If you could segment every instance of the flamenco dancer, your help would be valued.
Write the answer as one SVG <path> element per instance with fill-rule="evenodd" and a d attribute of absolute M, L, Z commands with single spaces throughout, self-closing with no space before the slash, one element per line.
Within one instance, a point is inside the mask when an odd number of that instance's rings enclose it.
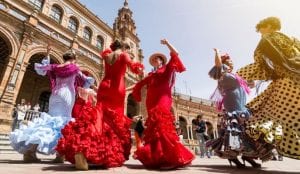
<path fill-rule="evenodd" d="M 279 154 L 291 158 L 300 159 L 300 123 L 300 64 L 300 42 L 278 31 L 281 29 L 281 23 L 278 17 L 269 17 L 262 20 L 256 25 L 256 29 L 262 36 L 254 53 L 254 63 L 239 69 L 238 74 L 247 80 L 270 80 L 271 82 L 267 88 L 258 96 L 246 105 L 251 111 L 253 115 L 248 122 L 246 132 L 249 136 L 258 142 L 257 150 L 256 153 L 249 155 L 266 160 L 272 158 L 272 147 L 275 146 Z"/>
<path fill-rule="evenodd" d="M 76 55 L 71 52 L 67 52 L 63 55 L 64 63 L 62 64 L 50 64 L 50 58 L 49 54 L 52 46 L 48 45 L 47 50 L 47 55 L 45 59 L 43 59 L 42 63 L 35 63 L 35 70 L 40 75 L 48 75 L 50 79 L 52 92 L 49 101 L 49 113 L 42 113 L 40 118 L 35 119 L 27 125 L 22 125 L 21 128 L 10 133 L 10 139 L 12 147 L 18 152 L 23 154 L 23 160 L 28 163 L 41 161 L 36 156 L 36 152 L 44 154 L 55 154 L 55 148 L 61 135 L 61 129 L 71 120 L 72 116 L 71 114 L 75 99 L 75 92 L 76 84 L 84 84 L 85 87 L 88 87 L 94 83 L 94 79 L 86 76 L 81 72 L 76 64 Z M 53 162 L 63 162 L 63 158 L 59 154 Z"/>
<path fill-rule="evenodd" d="M 97 102 L 95 107 L 89 105 L 85 105 L 80 114 L 76 118 L 76 122 L 71 122 L 62 130 L 63 138 L 60 139 L 57 147 L 57 151 L 72 163 L 75 163 L 75 167 L 80 170 L 88 170 L 88 164 L 93 164 L 101 166 L 105 168 L 116 167 L 122 166 L 125 161 L 129 158 L 131 146 L 130 131 L 131 120 L 126 116 L 124 114 L 125 88 L 125 83 L 124 78 L 127 67 L 129 67 L 131 71 L 137 74 L 142 73 L 143 68 L 142 64 L 133 62 L 126 51 L 130 48 L 128 44 L 123 44 L 117 40 L 111 44 L 110 48 L 102 52 L 100 56 L 104 59 L 105 65 L 105 75 L 98 89 L 97 96 Z"/>
<path fill-rule="evenodd" d="M 146 168 L 159 169 L 173 169 L 186 166 L 194 159 L 194 155 L 186 148 L 181 143 L 175 129 L 174 120 L 174 116 L 171 112 L 171 107 L 172 101 L 171 90 L 175 80 L 175 72 L 181 72 L 185 71 L 185 68 L 178 56 L 178 53 L 172 45 L 165 39 L 161 40 L 161 44 L 165 45 L 169 48 L 171 57 L 170 61 L 167 63 L 166 56 L 160 53 L 156 53 L 151 56 L 149 60 L 151 65 L 154 67 L 154 71 L 148 74 L 149 75 L 136 84 L 133 89 L 133 96 L 137 101 L 141 101 L 141 88 L 146 85 L 147 87 L 147 91 L 146 104 L 148 115 L 145 125 L 145 128 L 143 140 L 144 144 L 142 147 L 138 148 L 134 155 L 135 158 L 141 161 Z"/>
<path fill-rule="evenodd" d="M 213 100 L 217 101 L 217 107 L 219 111 L 225 110 L 221 117 L 220 130 L 220 138 L 207 142 L 207 146 L 211 146 L 219 157 L 224 158 L 229 160 L 231 166 L 232 161 L 239 169 L 245 167 L 245 161 L 249 162 L 252 166 L 260 169 L 261 165 L 257 163 L 251 158 L 244 156 L 242 156 L 244 163 L 243 165 L 238 159 L 237 156 L 243 152 L 243 151 L 251 149 L 251 145 L 248 141 L 244 135 L 245 125 L 245 121 L 249 118 L 250 114 L 248 109 L 246 107 L 246 95 L 249 94 L 250 90 L 246 81 L 236 74 L 232 72 L 233 70 L 233 62 L 228 54 L 220 55 L 219 50 L 214 48 L 215 54 L 215 63 L 214 67 L 210 70 L 209 75 L 212 78 L 218 81 L 218 86 L 215 92 L 212 97 Z"/>

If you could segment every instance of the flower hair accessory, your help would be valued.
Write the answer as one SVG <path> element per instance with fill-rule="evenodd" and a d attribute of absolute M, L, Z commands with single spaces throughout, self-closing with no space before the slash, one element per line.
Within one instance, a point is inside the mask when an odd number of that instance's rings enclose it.
<path fill-rule="evenodd" d="M 222 63 L 224 63 L 226 61 L 231 59 L 228 53 L 226 53 L 222 55 L 221 58 Z"/>

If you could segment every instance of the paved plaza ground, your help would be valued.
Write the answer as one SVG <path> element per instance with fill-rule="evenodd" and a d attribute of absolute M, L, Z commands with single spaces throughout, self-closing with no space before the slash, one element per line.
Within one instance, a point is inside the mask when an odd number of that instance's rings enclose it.
<path fill-rule="evenodd" d="M 51 163 L 51 159 L 55 156 L 46 156 L 38 155 L 43 160 L 41 163 L 33 164 L 22 164 L 22 156 L 18 154 L 0 154 L 0 174 L 37 174 L 44 173 L 42 174 L 54 173 L 58 174 L 63 173 L 72 173 L 103 174 L 153 174 L 157 173 L 174 174 L 219 174 L 223 173 L 232 174 L 300 174 L 300 160 L 295 160 L 286 158 L 282 161 L 271 161 L 263 164 L 261 169 L 252 169 L 249 165 L 244 169 L 238 169 L 234 167 L 230 167 L 228 161 L 215 157 L 209 158 L 211 159 L 197 157 L 189 167 L 181 169 L 176 170 L 162 171 L 148 170 L 144 169 L 140 162 L 132 159 L 126 162 L 124 166 L 122 167 L 110 169 L 103 169 L 95 167 L 91 167 L 90 171 L 79 171 L 75 170 L 74 166 L 66 162 L 63 164 L 55 164 Z"/>

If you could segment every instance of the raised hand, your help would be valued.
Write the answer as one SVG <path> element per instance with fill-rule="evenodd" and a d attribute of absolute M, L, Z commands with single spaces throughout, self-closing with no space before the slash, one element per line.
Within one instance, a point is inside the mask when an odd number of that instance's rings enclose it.
<path fill-rule="evenodd" d="M 163 39 L 160 41 L 162 45 L 167 45 L 169 43 L 167 39 Z"/>
<path fill-rule="evenodd" d="M 178 52 L 174 47 L 172 44 L 171 45 L 167 39 L 163 39 L 160 41 L 162 45 L 166 45 L 170 51 L 171 52 L 178 54 Z"/>
<path fill-rule="evenodd" d="M 215 48 L 212 49 L 216 52 L 214 53 L 219 53 L 219 49 Z"/>

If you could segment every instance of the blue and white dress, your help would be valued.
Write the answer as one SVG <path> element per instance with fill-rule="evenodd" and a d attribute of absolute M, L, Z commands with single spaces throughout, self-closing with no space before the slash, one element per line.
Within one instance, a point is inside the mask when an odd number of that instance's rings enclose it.
<path fill-rule="evenodd" d="M 219 138 L 206 142 L 206 146 L 211 147 L 219 157 L 231 159 L 235 158 L 246 149 L 251 149 L 251 146 L 244 136 L 245 124 L 244 120 L 248 119 L 251 115 L 249 110 L 246 107 L 246 96 L 250 91 L 248 87 L 246 82 L 240 77 L 236 74 L 227 72 L 228 67 L 224 64 L 220 67 L 214 66 L 209 72 L 209 76 L 218 81 L 218 86 L 216 90 L 211 99 L 217 103 L 217 107 L 219 111 L 223 109 L 224 112 L 222 117 L 220 117 L 220 121 L 218 124 L 219 128 L 218 130 L 219 134 Z"/>
<path fill-rule="evenodd" d="M 10 133 L 10 138 L 11 144 L 14 149 L 20 153 L 24 153 L 31 148 L 34 144 L 38 145 L 37 148 L 37 152 L 45 154 L 52 154 L 56 152 L 55 150 L 58 140 L 61 136 L 61 130 L 72 118 L 72 110 L 75 100 L 75 82 L 76 78 L 83 79 L 84 83 L 84 87 L 88 87 L 94 83 L 94 79 L 90 77 L 85 76 L 82 72 L 79 71 L 78 67 L 74 67 L 78 69 L 78 70 L 71 73 L 67 76 L 64 74 L 62 78 L 58 73 L 55 79 L 55 85 L 52 89 L 52 93 L 49 100 L 49 109 L 48 113 L 42 112 L 40 118 L 37 118 L 30 122 L 26 125 L 24 124 L 20 126 L 20 128 Z M 35 65 L 35 69 L 38 74 L 43 76 L 51 72 L 55 71 L 54 66 L 50 64 L 49 58 L 43 60 L 41 64 L 37 63 Z"/>

